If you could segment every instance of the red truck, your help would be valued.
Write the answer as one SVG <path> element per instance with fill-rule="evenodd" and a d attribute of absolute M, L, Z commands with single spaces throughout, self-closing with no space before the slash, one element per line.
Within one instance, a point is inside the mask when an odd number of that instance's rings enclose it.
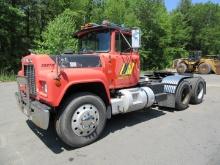
<path fill-rule="evenodd" d="M 18 73 L 17 79 L 18 89 L 16 96 L 20 109 L 34 124 L 43 129 L 48 129 L 50 118 L 54 119 L 57 134 L 62 141 L 73 147 L 81 147 L 89 144 L 95 141 L 100 136 L 104 129 L 107 120 L 113 115 L 144 109 L 154 106 L 172 108 L 178 110 L 186 109 L 190 103 L 195 104 L 201 103 L 206 92 L 206 82 L 200 77 L 196 77 L 193 75 L 179 75 L 174 73 L 158 72 L 154 72 L 153 74 L 140 76 L 140 59 L 138 49 L 140 46 L 140 30 L 137 28 L 129 29 L 105 21 L 100 25 L 92 23 L 87 24 L 73 35 L 79 40 L 79 53 L 73 53 L 69 52 L 59 55 L 41 55 L 31 54 L 22 58 L 22 68 Z"/>

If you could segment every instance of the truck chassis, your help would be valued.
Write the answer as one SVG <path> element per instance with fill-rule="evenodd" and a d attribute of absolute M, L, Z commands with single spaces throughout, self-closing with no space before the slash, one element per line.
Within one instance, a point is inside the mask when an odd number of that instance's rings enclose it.
<path fill-rule="evenodd" d="M 171 108 L 177 110 L 183 110 L 187 108 L 189 103 L 193 104 L 197 104 L 201 103 L 206 92 L 206 82 L 200 77 L 196 77 L 192 75 L 180 75 L 168 72 L 156 72 L 153 74 L 141 76 L 138 85 L 132 88 L 111 91 L 111 104 L 106 107 L 101 97 L 89 92 L 80 92 L 70 97 L 65 103 L 67 104 L 62 107 L 58 107 L 62 110 L 58 112 L 65 112 L 67 108 L 69 113 L 74 106 L 78 108 L 74 109 L 74 113 L 70 115 L 63 113 L 55 114 L 56 118 L 56 130 L 58 135 L 64 142 L 73 147 L 80 147 L 92 142 L 98 138 L 104 128 L 107 119 L 110 119 L 112 115 L 120 114 L 148 108 L 152 106 Z M 28 78 L 24 76 L 18 76 L 17 81 L 19 89 L 25 86 L 25 91 L 19 90 L 16 94 L 18 104 L 21 110 L 28 118 L 39 127 L 43 129 L 47 129 L 49 125 L 50 117 L 54 112 L 53 108 L 45 104 L 35 100 L 30 97 L 30 90 Z M 68 124 L 60 125 L 66 122 L 71 115 L 71 128 L 76 135 L 76 138 L 68 139 L 69 130 L 65 133 L 61 132 L 62 127 L 66 127 Z M 81 105 L 82 106 L 77 107 L 77 104 L 81 102 L 84 98 L 85 102 L 89 102 Z M 95 137 L 88 140 L 84 140 L 84 137 L 91 137 L 95 131 Z M 61 121 L 62 114 L 64 117 L 64 121 Z M 67 137 L 63 135 L 67 133 Z"/>

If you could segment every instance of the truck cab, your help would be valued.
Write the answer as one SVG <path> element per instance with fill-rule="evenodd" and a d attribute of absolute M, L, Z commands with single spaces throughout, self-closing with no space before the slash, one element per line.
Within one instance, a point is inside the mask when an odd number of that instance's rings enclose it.
<path fill-rule="evenodd" d="M 198 104 L 202 102 L 206 90 L 205 85 L 205 81 L 200 77 L 196 77 L 192 75 L 177 75 L 173 73 L 156 73 L 149 75 L 144 75 L 140 76 L 140 58 L 138 50 L 140 46 L 140 30 L 137 28 L 130 29 L 105 21 L 101 25 L 90 23 L 82 26 L 80 30 L 74 33 L 74 37 L 78 40 L 80 50 L 76 53 L 69 52 L 58 55 L 48 55 L 30 54 L 22 59 L 22 68 L 19 72 L 17 77 L 18 89 L 16 96 L 20 109 L 28 118 L 39 127 L 47 130 L 51 116 L 55 117 L 55 126 L 57 134 L 63 142 L 73 147 L 79 147 L 84 146 L 93 142 L 100 136 L 104 129 L 106 121 L 113 115 L 144 109 L 154 106 L 173 108 L 179 110 L 187 109 L 189 103 Z"/>
<path fill-rule="evenodd" d="M 139 80 L 140 70 L 140 62 L 139 55 L 138 51 L 134 51 L 131 46 L 131 41 L 132 37 L 131 35 L 131 31 L 125 28 L 114 26 L 107 23 L 101 25 L 91 24 L 91 23 L 86 25 L 79 31 L 75 33 L 75 37 L 79 39 L 79 47 L 80 53 L 85 54 L 89 53 L 95 55 L 99 55 L 103 60 L 103 66 L 104 72 L 108 80 L 109 85 L 108 85 L 110 89 L 116 89 L 128 87 L 137 85 Z"/>

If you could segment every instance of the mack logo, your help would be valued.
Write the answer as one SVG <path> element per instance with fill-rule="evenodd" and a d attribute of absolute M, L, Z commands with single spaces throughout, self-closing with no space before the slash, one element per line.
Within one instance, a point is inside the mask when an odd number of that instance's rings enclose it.
<path fill-rule="evenodd" d="M 135 63 L 133 62 L 131 63 L 124 63 L 122 66 L 120 73 L 121 76 L 128 76 L 132 74 Z"/>
<path fill-rule="evenodd" d="M 42 64 L 41 67 L 54 67 L 56 65 L 54 64 Z"/>

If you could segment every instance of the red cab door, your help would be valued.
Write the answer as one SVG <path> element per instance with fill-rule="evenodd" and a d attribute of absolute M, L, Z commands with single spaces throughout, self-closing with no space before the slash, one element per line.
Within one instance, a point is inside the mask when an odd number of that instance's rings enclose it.
<path fill-rule="evenodd" d="M 127 33 L 123 33 L 123 35 L 119 32 L 114 32 L 112 37 L 111 48 L 112 48 L 111 55 L 111 67 L 113 74 L 113 78 L 114 88 L 121 88 L 134 86 L 138 84 L 140 73 L 140 61 L 138 52 L 134 52 L 127 42 L 129 42 L 131 46 L 131 34 Z"/>

